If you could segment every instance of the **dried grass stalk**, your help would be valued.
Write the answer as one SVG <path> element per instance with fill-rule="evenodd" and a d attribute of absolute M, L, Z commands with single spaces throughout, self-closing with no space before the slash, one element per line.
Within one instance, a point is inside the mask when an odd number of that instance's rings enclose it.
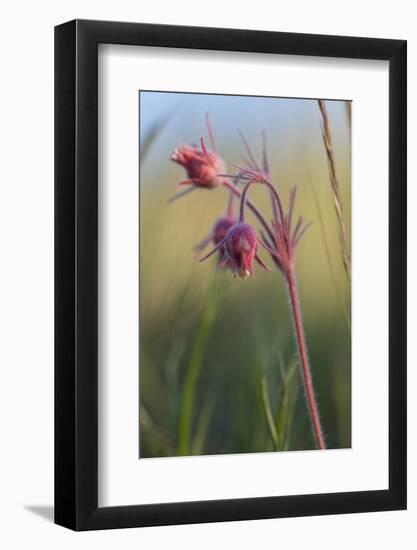
<path fill-rule="evenodd" d="M 329 121 L 327 111 L 324 100 L 318 100 L 318 102 L 323 121 L 322 134 L 324 144 L 328 161 L 329 174 L 333 201 L 339 225 L 339 235 L 341 248 L 342 260 L 345 271 L 348 278 L 350 281 L 351 273 L 351 263 L 349 249 L 347 241 L 347 235 L 344 217 L 344 213 L 339 182 L 337 178 L 335 158 Z"/>

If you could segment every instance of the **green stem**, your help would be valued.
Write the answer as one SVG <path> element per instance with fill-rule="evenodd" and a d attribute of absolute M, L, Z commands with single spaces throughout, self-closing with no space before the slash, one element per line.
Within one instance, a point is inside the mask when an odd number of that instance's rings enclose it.
<path fill-rule="evenodd" d="M 209 291 L 201 318 L 184 384 L 180 407 L 178 427 L 178 436 L 177 455 L 182 456 L 190 454 L 190 445 L 192 426 L 194 404 L 197 385 L 210 331 L 215 318 L 215 309 L 210 291 Z"/>
<path fill-rule="evenodd" d="M 279 440 L 278 435 L 274 421 L 270 403 L 268 394 L 266 381 L 265 377 L 262 377 L 261 384 L 261 394 L 262 400 L 265 416 L 269 430 L 271 439 L 273 444 L 274 450 L 279 451 Z"/>

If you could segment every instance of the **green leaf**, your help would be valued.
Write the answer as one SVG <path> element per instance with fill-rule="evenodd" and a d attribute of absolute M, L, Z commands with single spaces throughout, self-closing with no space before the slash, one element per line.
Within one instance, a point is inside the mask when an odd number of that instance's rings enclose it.
<path fill-rule="evenodd" d="M 184 384 L 180 407 L 178 429 L 178 439 L 177 454 L 181 456 L 189 455 L 194 403 L 198 379 L 205 352 L 210 331 L 216 316 L 213 291 L 215 285 L 211 285 L 207 296 L 205 306 L 201 318 Z"/>
<path fill-rule="evenodd" d="M 279 441 L 277 432 L 272 412 L 268 394 L 266 379 L 264 375 L 261 380 L 261 394 L 263 407 L 265 416 L 269 431 L 273 446 L 275 450 L 279 450 Z"/>

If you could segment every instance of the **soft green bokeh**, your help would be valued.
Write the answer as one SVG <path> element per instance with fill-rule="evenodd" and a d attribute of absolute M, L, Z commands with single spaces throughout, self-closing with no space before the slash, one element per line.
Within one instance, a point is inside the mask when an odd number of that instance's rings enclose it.
<path fill-rule="evenodd" d="M 297 357 L 284 279 L 278 271 L 264 272 L 258 265 L 255 278 L 235 279 L 227 272 L 215 273 L 214 258 L 199 264 L 193 257 L 193 246 L 208 234 L 215 219 L 224 212 L 227 194 L 225 189 L 197 190 L 169 206 L 166 201 L 175 193 L 175 184 L 184 177 L 184 171 L 169 160 L 172 150 L 182 143 L 197 143 L 201 135 L 208 141 L 204 122 L 205 112 L 209 112 L 219 152 L 227 162 L 242 163 L 245 152 L 237 130 L 244 130 L 259 159 L 261 152 L 261 131 L 267 132 L 269 158 L 274 181 L 286 204 L 290 186 L 298 185 L 296 213 L 314 222 L 298 247 L 297 270 L 302 311 L 317 396 L 328 447 L 335 448 L 349 447 L 351 440 L 351 368 L 350 333 L 340 301 L 350 304 L 350 290 L 342 264 L 337 221 L 331 196 L 327 163 L 320 130 L 321 119 L 317 101 L 141 92 L 140 99 L 142 156 L 140 166 L 140 453 L 140 457 L 272 451 L 274 447 L 266 417 L 262 388 L 266 388 L 271 412 L 277 425 L 289 430 L 281 450 L 314 449 L 298 369 L 287 387 L 284 382 Z M 348 231 L 350 236 L 350 132 L 346 102 L 327 102 Z M 336 291 L 329 266 L 312 189 L 313 183 L 325 223 L 331 258 L 340 295 Z M 260 185 L 252 187 L 251 198 L 269 217 L 270 207 L 265 189 Z M 248 212 L 247 218 L 258 228 L 257 220 Z M 261 252 L 265 261 L 271 265 L 270 259 Z"/>

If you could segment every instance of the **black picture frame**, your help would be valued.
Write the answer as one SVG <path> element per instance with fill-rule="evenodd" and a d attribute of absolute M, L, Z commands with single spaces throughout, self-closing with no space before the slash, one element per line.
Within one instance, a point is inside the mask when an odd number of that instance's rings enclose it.
<path fill-rule="evenodd" d="M 406 111 L 406 40 L 394 40 L 211 28 L 204 28 L 96 21 L 75 20 L 55 27 L 55 523 L 76 530 L 87 530 L 161 525 L 394 510 L 406 509 Z M 105 43 L 229 51 L 380 60 L 389 61 L 389 489 L 328 494 L 316 494 L 146 505 L 107 507 L 98 507 L 98 313 L 98 45 Z"/>

